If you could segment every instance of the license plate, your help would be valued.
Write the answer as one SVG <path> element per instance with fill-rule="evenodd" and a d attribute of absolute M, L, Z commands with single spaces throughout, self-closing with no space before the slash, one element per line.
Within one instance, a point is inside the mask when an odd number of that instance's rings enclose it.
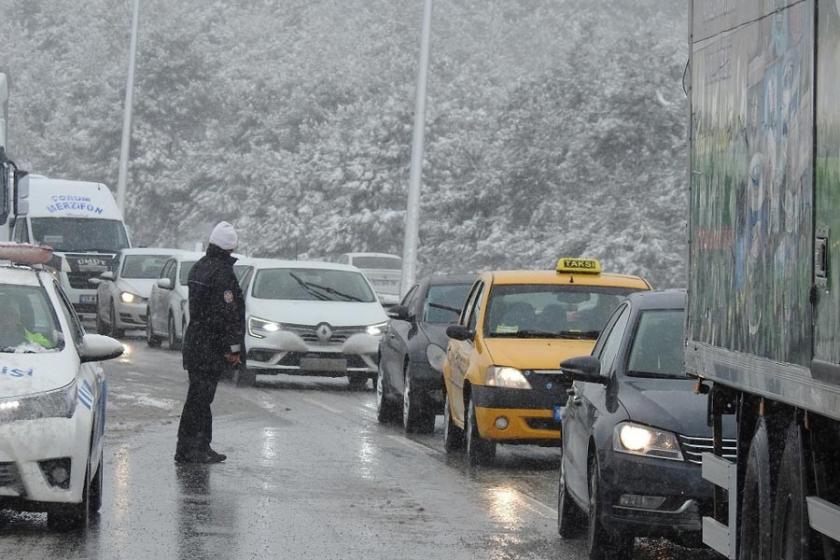
<path fill-rule="evenodd" d="M 565 407 L 562 405 L 553 405 L 553 418 L 557 423 L 562 423 Z"/>
<path fill-rule="evenodd" d="M 82 295 L 81 294 L 79 303 L 82 304 L 95 304 L 97 299 L 95 295 Z"/>
<path fill-rule="evenodd" d="M 300 363 L 301 369 L 305 371 L 317 371 L 344 372 L 347 368 L 347 363 L 346 359 L 318 358 L 301 358 Z"/>

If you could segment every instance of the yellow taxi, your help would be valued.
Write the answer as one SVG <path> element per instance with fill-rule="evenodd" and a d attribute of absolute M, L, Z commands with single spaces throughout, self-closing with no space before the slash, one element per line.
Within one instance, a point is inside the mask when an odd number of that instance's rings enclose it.
<path fill-rule="evenodd" d="M 560 444 L 562 411 L 568 398 L 567 390 L 571 385 L 559 369 L 559 363 L 565 359 L 590 353 L 600 330 L 620 300 L 629 293 L 652 289 L 648 282 L 637 276 L 602 273 L 600 263 L 595 259 L 563 258 L 558 261 L 555 271 L 498 271 L 483 273 L 472 287 L 457 324 L 447 328 L 449 342 L 443 369 L 445 392 L 444 421 L 444 445 L 447 452 L 453 452 L 465 446 L 470 464 L 477 465 L 491 461 L 495 457 L 496 443 Z"/>

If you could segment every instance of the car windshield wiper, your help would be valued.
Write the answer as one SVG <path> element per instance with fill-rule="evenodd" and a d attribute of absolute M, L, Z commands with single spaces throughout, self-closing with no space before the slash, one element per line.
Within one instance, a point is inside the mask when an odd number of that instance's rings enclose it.
<path fill-rule="evenodd" d="M 460 314 L 461 310 L 442 304 L 430 302 L 428 306 L 432 308 L 440 309 L 452 312 L 456 314 Z"/>
<path fill-rule="evenodd" d="M 296 281 L 298 282 L 300 286 L 304 288 L 307 292 L 319 300 L 324 301 L 331 301 L 331 299 L 323 294 L 314 290 L 307 282 L 303 280 L 293 273 L 288 274 Z"/>
<path fill-rule="evenodd" d="M 595 330 L 591 330 L 589 331 L 561 331 L 557 334 L 560 338 L 577 339 L 597 339 L 601 331 Z"/>
<path fill-rule="evenodd" d="M 652 372 L 636 370 L 628 370 L 625 374 L 629 377 L 647 378 L 660 379 L 676 379 L 674 380 L 690 379 L 688 376 L 684 375 L 671 374 L 667 373 Z"/>
<path fill-rule="evenodd" d="M 298 277 L 294 273 L 290 273 L 291 276 L 303 286 L 307 288 L 315 288 L 336 296 L 342 297 L 349 301 L 362 302 L 360 298 L 344 293 L 327 286 L 305 281 Z"/>

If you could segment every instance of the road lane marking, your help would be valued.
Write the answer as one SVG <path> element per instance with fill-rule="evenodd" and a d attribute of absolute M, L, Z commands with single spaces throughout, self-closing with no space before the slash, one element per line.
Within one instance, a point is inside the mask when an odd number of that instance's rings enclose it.
<path fill-rule="evenodd" d="M 339 415 L 344 415 L 344 412 L 340 410 L 320 402 L 316 400 L 305 397 L 302 397 L 301 400 L 315 406 L 332 413 Z"/>
<path fill-rule="evenodd" d="M 392 440 L 402 444 L 407 447 L 425 454 L 433 455 L 437 455 L 440 453 L 433 448 L 405 437 L 392 434 L 388 434 L 387 437 Z"/>
<path fill-rule="evenodd" d="M 556 519 L 558 513 L 557 510 L 530 496 L 518 490 L 514 490 L 526 508 L 547 519 Z"/>

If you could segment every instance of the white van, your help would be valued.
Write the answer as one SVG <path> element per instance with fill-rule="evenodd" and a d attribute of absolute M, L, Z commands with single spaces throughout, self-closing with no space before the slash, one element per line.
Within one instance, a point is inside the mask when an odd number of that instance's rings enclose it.
<path fill-rule="evenodd" d="M 54 257 L 50 264 L 56 270 L 62 287 L 68 295 L 77 312 L 84 316 L 93 317 L 96 310 L 96 286 L 88 281 L 108 270 L 112 270 L 119 250 L 131 247 L 121 213 L 109 188 L 99 183 L 54 179 L 36 175 L 29 175 L 22 180 L 29 181 L 28 195 L 29 207 L 27 215 L 16 220 L 12 234 L 13 240 L 22 243 L 37 243 L 51 246 L 54 250 Z"/>

